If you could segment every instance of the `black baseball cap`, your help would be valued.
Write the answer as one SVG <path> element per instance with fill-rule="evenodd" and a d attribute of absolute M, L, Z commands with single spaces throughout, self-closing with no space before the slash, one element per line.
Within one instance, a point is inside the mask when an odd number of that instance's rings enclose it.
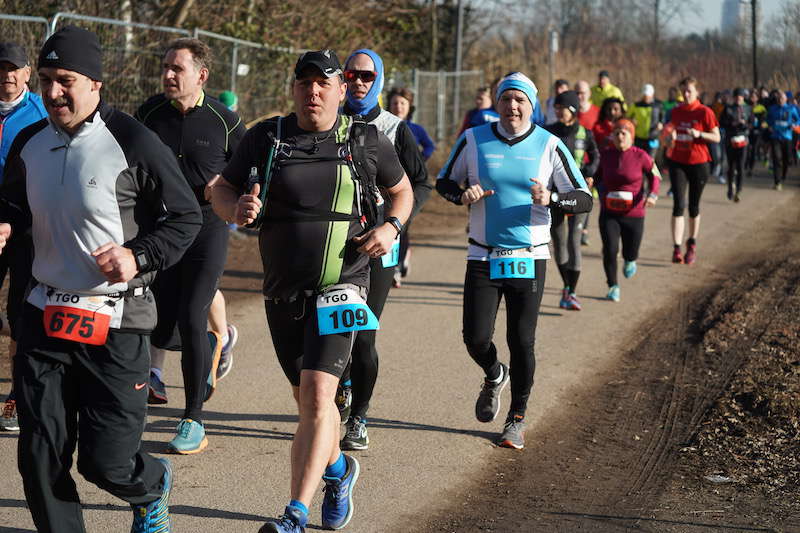
<path fill-rule="evenodd" d="M 598 73 L 598 77 L 606 77 L 610 78 L 609 72 L 606 70 L 602 70 Z"/>
<path fill-rule="evenodd" d="M 309 66 L 313 66 L 320 70 L 325 77 L 330 78 L 337 75 L 341 76 L 343 73 L 343 69 L 338 57 L 334 51 L 330 49 L 306 52 L 299 57 L 295 67 L 295 77 L 297 77 Z"/>
<path fill-rule="evenodd" d="M 0 42 L 0 62 L 8 62 L 19 68 L 23 67 L 29 64 L 27 55 L 21 46 L 12 42 Z"/>

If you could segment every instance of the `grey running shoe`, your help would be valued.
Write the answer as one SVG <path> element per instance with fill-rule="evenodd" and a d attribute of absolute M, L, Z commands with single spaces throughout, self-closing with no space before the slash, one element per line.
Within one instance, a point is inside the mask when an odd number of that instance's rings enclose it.
<path fill-rule="evenodd" d="M 335 398 L 335 403 L 340 414 L 340 419 L 343 424 L 348 421 L 351 410 L 352 398 L 352 387 L 349 385 L 345 385 L 339 384 Z"/>
<path fill-rule="evenodd" d="M 217 370 L 217 380 L 220 380 L 229 374 L 233 366 L 233 350 L 238 340 L 238 329 L 232 324 L 227 324 L 228 342 L 222 347 L 219 364 Z"/>
<path fill-rule="evenodd" d="M 6 400 L 0 419 L 0 431 L 7 431 L 11 432 L 20 430 L 19 426 L 15 400 Z"/>
<path fill-rule="evenodd" d="M 524 449 L 524 434 L 526 426 L 523 415 L 513 415 L 506 419 L 503 431 L 498 441 L 498 446 L 507 448 L 520 449 Z"/>
<path fill-rule="evenodd" d="M 476 417 L 478 421 L 486 423 L 493 421 L 496 417 L 499 411 L 499 402 L 502 391 L 509 382 L 509 368 L 504 364 L 500 362 L 501 374 L 499 381 L 495 382 L 485 378 L 483 385 L 476 402 L 475 409 Z"/>
<path fill-rule="evenodd" d="M 367 450 L 369 446 L 369 441 L 366 424 L 366 421 L 360 417 L 356 416 L 348 419 L 345 426 L 345 434 L 340 444 L 341 450 Z"/>

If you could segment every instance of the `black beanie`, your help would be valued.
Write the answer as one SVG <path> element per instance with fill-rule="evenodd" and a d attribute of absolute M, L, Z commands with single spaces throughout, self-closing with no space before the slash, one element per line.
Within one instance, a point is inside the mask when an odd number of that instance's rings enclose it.
<path fill-rule="evenodd" d="M 37 68 L 47 67 L 64 69 L 77 72 L 86 76 L 95 81 L 102 81 L 102 59 L 101 48 L 98 38 L 95 33 L 73 25 L 69 25 L 62 28 L 48 38 L 40 51 Z"/>
<path fill-rule="evenodd" d="M 575 115 L 576 115 L 579 108 L 579 100 L 576 91 L 569 90 L 559 94 L 555 97 L 554 104 L 559 105 L 568 109 Z"/>

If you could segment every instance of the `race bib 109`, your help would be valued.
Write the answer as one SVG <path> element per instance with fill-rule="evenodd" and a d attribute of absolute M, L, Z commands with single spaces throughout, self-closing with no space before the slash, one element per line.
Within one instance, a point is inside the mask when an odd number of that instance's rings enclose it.
<path fill-rule="evenodd" d="M 534 264 L 533 253 L 527 249 L 494 249 L 491 253 L 489 258 L 490 274 L 490 279 L 505 279 L 510 278 L 535 279 L 535 268 Z"/>
<path fill-rule="evenodd" d="M 379 323 L 377 318 L 356 290 L 348 287 L 340 288 L 335 287 L 317 296 L 317 314 L 319 335 L 329 335 L 364 330 L 379 330 Z"/>

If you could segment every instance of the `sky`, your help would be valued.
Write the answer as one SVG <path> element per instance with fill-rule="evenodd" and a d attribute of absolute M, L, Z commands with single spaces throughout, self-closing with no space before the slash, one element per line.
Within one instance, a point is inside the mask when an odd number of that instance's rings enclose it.
<path fill-rule="evenodd" d="M 702 33 L 706 30 L 719 29 L 721 20 L 721 13 L 723 0 L 698 0 L 698 6 L 700 11 L 685 16 L 683 20 L 677 19 L 672 22 L 672 31 L 683 34 L 694 33 Z M 767 21 L 780 11 L 782 0 L 758 0 L 763 21 Z"/>

